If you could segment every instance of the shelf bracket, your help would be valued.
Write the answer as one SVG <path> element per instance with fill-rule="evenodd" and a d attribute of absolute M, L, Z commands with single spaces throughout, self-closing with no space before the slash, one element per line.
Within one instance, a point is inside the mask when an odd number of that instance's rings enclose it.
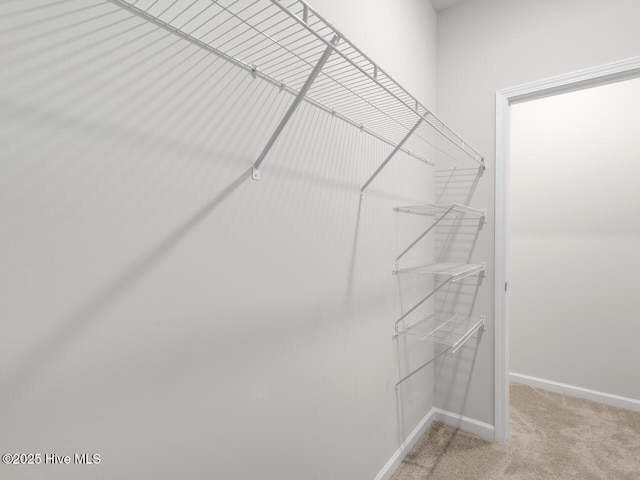
<path fill-rule="evenodd" d="M 423 238 L 438 224 L 454 209 L 455 205 L 452 205 L 438 218 L 420 235 L 404 250 L 396 257 L 396 263 L 407 253 Z"/>
<path fill-rule="evenodd" d="M 422 116 L 407 134 L 393 150 L 385 160 L 371 176 L 365 183 L 361 188 L 361 197 L 363 197 L 365 190 L 369 185 L 388 163 L 403 146 L 406 142 L 414 133 L 424 120 Z"/>
<path fill-rule="evenodd" d="M 398 327 L 399 323 L 407 317 L 421 305 L 429 299 L 443 287 L 448 284 L 453 280 L 453 276 L 444 281 L 427 295 L 427 296 L 422 299 L 406 312 L 400 317 L 396 321 L 394 326 L 396 335 L 398 331 Z"/>
<path fill-rule="evenodd" d="M 286 125 L 299 105 L 305 97 L 308 91 L 316 78 L 319 74 L 332 53 L 340 38 L 337 34 L 333 38 L 314 67 L 312 71 L 282 119 L 266 145 L 253 165 L 252 173 L 252 177 L 255 181 L 260 179 L 260 173 L 259 168 L 268 153 Z"/>
<path fill-rule="evenodd" d="M 425 363 L 413 370 L 413 371 L 402 378 L 395 384 L 395 390 L 398 391 L 399 386 L 405 381 L 433 362 L 438 358 L 443 355 L 447 353 L 452 347 L 448 347 Z"/>

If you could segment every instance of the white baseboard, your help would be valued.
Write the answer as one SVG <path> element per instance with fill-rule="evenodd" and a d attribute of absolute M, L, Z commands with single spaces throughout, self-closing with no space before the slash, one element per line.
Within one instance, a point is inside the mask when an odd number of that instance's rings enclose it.
<path fill-rule="evenodd" d="M 434 416 L 434 420 L 441 422 L 446 424 L 477 435 L 488 440 L 494 441 L 495 433 L 494 426 L 474 419 L 437 408 L 435 408 Z"/>
<path fill-rule="evenodd" d="M 393 475 L 412 448 L 419 439 L 428 429 L 434 421 L 436 408 L 432 408 L 429 412 L 414 429 L 403 443 L 399 447 L 377 475 L 374 480 L 389 480 Z"/>
<path fill-rule="evenodd" d="M 475 434 L 490 440 L 494 441 L 494 426 L 460 415 L 456 414 L 434 407 L 430 411 L 421 421 L 396 451 L 374 479 L 375 480 L 389 480 L 418 440 L 428 429 L 435 420 L 446 424 Z"/>
<path fill-rule="evenodd" d="M 630 398 L 606 393 L 575 386 L 522 374 L 510 373 L 510 380 L 516 383 L 520 383 L 540 388 L 569 396 L 590 400 L 608 405 L 636 411 L 640 411 L 640 400 Z"/>

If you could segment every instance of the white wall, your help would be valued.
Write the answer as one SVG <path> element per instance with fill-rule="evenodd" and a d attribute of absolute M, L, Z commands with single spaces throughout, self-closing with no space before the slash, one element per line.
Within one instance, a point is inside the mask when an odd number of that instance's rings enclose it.
<path fill-rule="evenodd" d="M 438 376 L 436 406 L 460 412 L 479 420 L 493 424 L 493 270 L 493 244 L 494 160 L 495 90 L 509 87 L 639 55 L 640 35 L 636 20 L 640 17 L 640 2 L 632 0 L 543 0 L 534 2 L 526 0 L 475 0 L 462 3 L 440 13 L 438 22 L 438 112 L 442 119 L 464 134 L 469 142 L 488 157 L 489 168 L 474 197 L 474 204 L 490 207 L 486 235 L 479 236 L 475 257 L 486 260 L 490 266 L 485 286 L 478 296 L 476 309 L 488 313 L 488 329 L 473 364 L 474 373 L 471 377 L 463 368 Z M 439 394 L 449 389 L 450 395 Z"/>
<path fill-rule="evenodd" d="M 638 190 L 640 145 L 637 128 L 640 123 L 640 78 L 515 105 L 512 109 L 510 286 L 511 293 L 511 371 L 606 393 L 640 399 L 637 367 L 640 360 L 636 339 L 640 337 L 640 306 L 637 301 L 637 274 L 640 270 L 640 224 L 640 198 Z"/>
<path fill-rule="evenodd" d="M 399 375 L 425 358 L 425 352 L 404 353 L 390 335 L 402 308 L 396 280 L 391 275 L 395 253 L 393 205 L 432 199 L 433 171 L 414 159 L 398 158 L 378 178 L 360 204 L 359 187 L 390 151 L 390 147 L 304 104 L 265 161 L 260 183 L 249 180 L 249 169 L 292 98 L 238 70 L 100 0 L 27 0 L 0 5 L 0 156 L 0 313 L 4 340 L 0 355 L 0 452 L 101 453 L 103 462 L 95 468 L 0 466 L 1 478 L 71 478 L 372 479 L 432 406 L 432 370 L 427 369 L 405 384 L 397 397 L 393 386 Z M 315 1 L 317 9 L 427 105 L 435 104 L 436 16 L 429 2 L 405 0 L 401 9 L 395 2 Z M 426 286 L 417 279 L 404 290 L 406 303 Z"/>

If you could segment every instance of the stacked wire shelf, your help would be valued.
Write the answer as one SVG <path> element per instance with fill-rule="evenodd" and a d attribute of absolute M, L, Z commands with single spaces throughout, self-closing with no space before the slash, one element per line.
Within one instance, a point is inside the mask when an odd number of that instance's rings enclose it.
<path fill-rule="evenodd" d="M 484 317 L 462 317 L 453 313 L 434 313 L 423 317 L 415 323 L 406 325 L 403 329 L 395 333 L 395 335 L 403 335 L 415 337 L 423 341 L 428 341 L 451 348 L 454 354 L 464 343 L 467 339 L 477 331 L 484 327 Z"/>
<path fill-rule="evenodd" d="M 410 321 L 415 311 L 445 286 L 472 276 L 483 276 L 486 268 L 485 263 L 463 263 L 441 262 L 399 267 L 399 262 L 408 253 L 428 234 L 446 218 L 454 216 L 462 218 L 473 217 L 484 223 L 487 211 L 456 203 L 450 204 L 425 204 L 398 206 L 394 208 L 395 212 L 425 216 L 434 218 L 425 231 L 400 252 L 396 259 L 395 275 L 413 274 L 432 275 L 438 284 L 425 296 L 400 316 L 394 324 L 394 337 L 403 336 L 416 338 L 422 341 L 426 340 L 444 347 L 426 362 L 403 377 L 396 383 L 396 387 L 438 358 L 448 352 L 456 353 L 477 331 L 484 330 L 485 317 L 460 316 L 454 313 L 437 312 L 426 315 L 415 322 Z"/>
<path fill-rule="evenodd" d="M 421 274 L 428 274 L 444 276 L 454 281 L 461 280 L 470 276 L 483 273 L 485 269 L 485 264 L 471 264 L 449 263 L 434 263 L 430 264 L 399 268 L 393 271 L 396 274 L 410 273 Z"/>

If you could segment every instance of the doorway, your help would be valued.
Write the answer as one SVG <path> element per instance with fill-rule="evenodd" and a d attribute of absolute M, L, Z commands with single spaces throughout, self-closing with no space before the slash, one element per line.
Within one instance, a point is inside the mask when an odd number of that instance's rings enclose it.
<path fill-rule="evenodd" d="M 511 362 L 509 352 L 510 325 L 509 290 L 509 253 L 511 224 L 510 207 L 510 174 L 512 106 L 530 101 L 640 77 L 640 57 L 628 60 L 569 74 L 496 92 L 496 196 L 495 213 L 496 217 L 495 276 L 495 380 L 495 440 L 500 441 L 507 441 L 509 436 L 509 375 Z"/>

